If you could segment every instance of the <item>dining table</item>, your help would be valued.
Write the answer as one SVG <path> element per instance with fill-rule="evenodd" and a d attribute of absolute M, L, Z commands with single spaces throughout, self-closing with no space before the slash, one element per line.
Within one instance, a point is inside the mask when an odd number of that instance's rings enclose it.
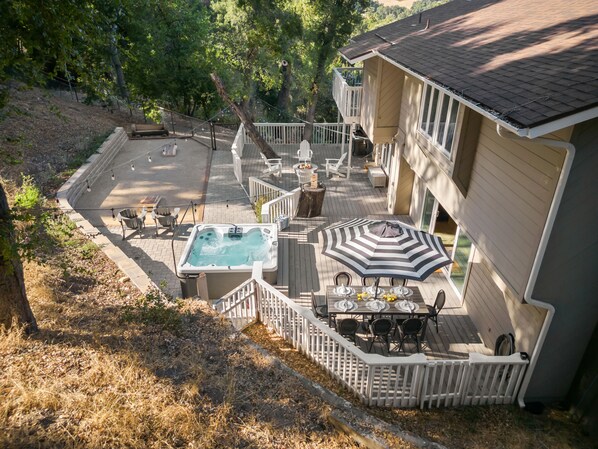
<path fill-rule="evenodd" d="M 428 310 L 420 291 L 417 286 L 378 287 L 377 295 L 373 287 L 353 286 L 340 286 L 332 285 L 326 287 L 326 297 L 330 326 L 336 320 L 336 316 L 341 314 L 363 316 L 370 316 L 374 319 L 376 315 L 394 316 L 423 317 L 428 314 Z"/>

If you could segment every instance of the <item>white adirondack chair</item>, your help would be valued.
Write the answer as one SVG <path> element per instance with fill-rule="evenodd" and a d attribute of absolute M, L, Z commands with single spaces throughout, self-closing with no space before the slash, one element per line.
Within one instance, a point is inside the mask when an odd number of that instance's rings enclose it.
<path fill-rule="evenodd" d="M 332 172 L 344 178 L 345 174 L 340 172 L 343 162 L 346 157 L 348 153 L 344 152 L 340 158 L 326 158 L 326 175 L 328 178 Z"/>
<path fill-rule="evenodd" d="M 264 173 L 269 174 L 276 176 L 282 176 L 282 158 L 276 158 L 268 159 L 264 154 L 260 152 L 260 155 L 267 167 Z"/>
<path fill-rule="evenodd" d="M 310 162 L 313 155 L 313 152 L 310 147 L 310 143 L 306 140 L 302 140 L 300 144 L 300 148 L 297 152 L 297 157 L 300 163 L 301 162 Z"/>

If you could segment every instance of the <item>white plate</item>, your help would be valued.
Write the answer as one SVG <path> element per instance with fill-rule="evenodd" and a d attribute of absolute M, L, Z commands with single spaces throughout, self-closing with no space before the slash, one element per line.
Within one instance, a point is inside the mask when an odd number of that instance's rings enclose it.
<path fill-rule="evenodd" d="M 378 300 L 374 300 L 366 303 L 366 306 L 371 310 L 375 312 L 380 312 L 385 310 L 389 307 L 388 303 Z"/>
<path fill-rule="evenodd" d="M 369 294 L 373 296 L 376 296 L 376 291 L 374 286 L 370 286 L 364 289 Z M 378 287 L 377 292 L 377 296 L 380 296 L 384 294 L 384 290 L 382 288 Z"/>
<path fill-rule="evenodd" d="M 336 308 L 342 311 L 347 311 L 353 309 L 356 305 L 353 301 L 347 300 L 340 300 L 342 301 L 338 301 L 334 304 L 335 308 Z"/>
<path fill-rule="evenodd" d="M 413 302 L 405 300 L 396 303 L 396 308 L 402 311 L 404 311 L 410 313 L 414 313 L 418 311 L 419 309 L 419 305 Z"/>
<path fill-rule="evenodd" d="M 353 288 L 346 286 L 339 286 L 334 289 L 334 293 L 337 295 L 342 296 L 349 296 L 355 293 L 355 291 Z"/>
<path fill-rule="evenodd" d="M 399 286 L 391 288 L 391 292 L 397 295 L 397 296 L 408 297 L 412 295 L 413 291 L 407 287 L 402 286 Z"/>

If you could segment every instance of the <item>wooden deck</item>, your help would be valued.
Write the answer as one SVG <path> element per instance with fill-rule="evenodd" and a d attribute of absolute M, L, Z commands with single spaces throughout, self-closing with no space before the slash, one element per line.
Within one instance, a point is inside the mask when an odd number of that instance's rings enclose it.
<path fill-rule="evenodd" d="M 413 224 L 408 216 L 398 216 L 387 214 L 385 210 L 387 188 L 373 188 L 367 177 L 367 172 L 363 167 L 366 161 L 362 158 L 352 158 L 353 169 L 349 180 L 339 177 L 325 178 L 325 158 L 338 158 L 341 150 L 339 146 L 314 146 L 313 162 L 319 166 L 319 180 L 327 187 L 321 216 L 313 218 L 295 218 L 288 228 L 280 232 L 281 246 L 281 257 L 279 261 L 279 288 L 299 304 L 310 308 L 310 291 L 314 291 L 319 303 L 324 303 L 326 286 L 332 284 L 333 275 L 339 271 L 350 271 L 356 285 L 361 279 L 340 263 L 322 254 L 322 240 L 320 231 L 335 222 L 357 217 L 398 220 L 408 224 Z M 427 340 L 424 349 L 426 355 L 433 358 L 467 358 L 469 352 L 492 354 L 484 345 L 473 323 L 443 274 L 437 271 L 424 282 L 412 282 L 408 285 L 418 285 L 427 304 L 433 304 L 437 291 L 443 289 L 447 295 L 446 304 L 439 317 L 439 332 L 435 330 L 433 323 L 428 327 Z M 298 179 L 291 166 L 298 161 L 295 157 L 298 146 L 278 146 L 273 149 L 283 158 L 283 175 L 278 178 L 263 174 L 266 165 L 260 160 L 256 147 L 246 144 L 242 157 L 244 186 L 248 189 L 247 181 L 249 176 L 254 176 L 290 191 L 298 186 Z M 376 352 L 387 354 L 384 345 L 376 343 Z M 358 334 L 358 344 L 362 345 L 366 338 L 365 334 Z M 391 344 L 390 356 L 400 356 L 394 349 L 395 344 Z M 407 354 L 415 350 L 414 345 L 409 344 Z"/>

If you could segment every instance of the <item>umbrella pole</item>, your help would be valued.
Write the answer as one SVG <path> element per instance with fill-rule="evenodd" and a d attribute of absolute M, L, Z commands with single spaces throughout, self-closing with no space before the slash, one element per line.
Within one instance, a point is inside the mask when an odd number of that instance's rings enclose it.
<path fill-rule="evenodd" d="M 380 277 L 376 277 L 376 279 L 374 283 L 374 290 L 375 292 L 374 296 L 374 300 L 377 300 L 377 296 L 379 283 L 380 281 Z"/>

